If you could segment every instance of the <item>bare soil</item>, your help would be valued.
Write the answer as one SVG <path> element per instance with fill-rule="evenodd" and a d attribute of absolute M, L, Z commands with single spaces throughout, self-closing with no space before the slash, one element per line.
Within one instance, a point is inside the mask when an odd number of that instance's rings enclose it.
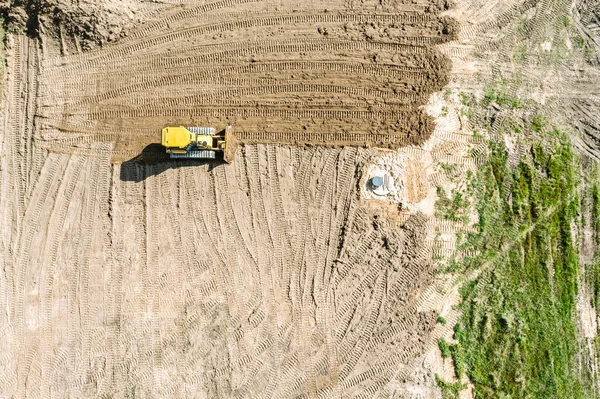
<path fill-rule="evenodd" d="M 381 2 L 224 0 L 208 2 L 51 2 L 8 5 L 12 30 L 27 29 L 29 34 L 11 33 L 7 39 L 8 64 L 4 86 L 0 198 L 0 324 L 0 397 L 371 397 L 436 391 L 432 377 L 414 369 L 434 343 L 437 309 L 422 309 L 423 292 L 433 284 L 432 217 L 395 205 L 365 201 L 360 192 L 366 165 L 376 162 L 377 152 L 360 147 L 398 148 L 424 142 L 434 131 L 434 122 L 420 107 L 448 82 L 449 61 L 435 47 L 456 35 L 454 22 L 439 15 L 448 5 L 439 1 Z M 156 146 L 162 126 L 173 124 L 223 126 L 233 124 L 240 142 L 234 163 L 170 162 L 138 163 L 161 152 Z M 421 161 L 408 162 L 407 201 L 423 201 L 429 188 Z"/>
<path fill-rule="evenodd" d="M 433 122 L 421 109 L 432 92 L 440 90 L 448 81 L 449 60 L 434 47 L 455 36 L 455 24 L 427 2 L 416 4 L 399 3 L 383 7 L 375 3 L 353 8 L 341 1 L 317 2 L 300 5 L 295 2 L 280 2 L 275 6 L 268 2 L 233 0 L 226 1 L 191 3 L 150 14 L 147 21 L 128 30 L 120 40 L 82 53 L 77 37 L 48 28 L 54 34 L 39 41 L 39 70 L 36 79 L 35 135 L 41 146 L 53 151 L 72 152 L 72 148 L 89 148 L 95 142 L 114 142 L 113 161 L 130 159 L 157 140 L 157 130 L 162 126 L 176 124 L 224 127 L 228 123 L 235 127 L 237 136 L 243 143 L 272 143 L 373 146 L 392 148 L 421 143 L 433 132 Z"/>

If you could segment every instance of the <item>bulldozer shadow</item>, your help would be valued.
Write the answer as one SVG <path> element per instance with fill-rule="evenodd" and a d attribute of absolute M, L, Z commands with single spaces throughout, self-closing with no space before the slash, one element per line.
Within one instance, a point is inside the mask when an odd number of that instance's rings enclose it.
<path fill-rule="evenodd" d="M 140 182 L 150 177 L 158 175 L 170 169 L 185 168 L 199 168 L 204 171 L 206 164 L 209 172 L 215 168 L 227 163 L 222 159 L 201 160 L 193 159 L 170 159 L 163 146 L 159 144 L 150 144 L 144 148 L 142 152 L 133 158 L 121 163 L 120 176 L 121 181 L 132 182 Z"/>

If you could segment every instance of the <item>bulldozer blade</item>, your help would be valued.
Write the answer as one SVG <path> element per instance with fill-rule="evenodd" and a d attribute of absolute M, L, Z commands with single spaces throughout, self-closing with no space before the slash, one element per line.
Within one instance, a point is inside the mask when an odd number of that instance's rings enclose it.
<path fill-rule="evenodd" d="M 238 141 L 236 137 L 233 133 L 231 128 L 228 127 L 226 130 L 225 137 L 226 147 L 224 153 L 223 158 L 226 163 L 230 163 L 233 162 L 238 145 Z"/>

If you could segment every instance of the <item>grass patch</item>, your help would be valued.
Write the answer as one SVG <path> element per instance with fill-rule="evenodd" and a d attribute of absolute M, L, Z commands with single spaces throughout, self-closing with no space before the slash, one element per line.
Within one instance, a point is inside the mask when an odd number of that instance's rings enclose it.
<path fill-rule="evenodd" d="M 591 211 L 592 217 L 592 224 L 594 232 L 596 243 L 600 246 L 600 233 L 599 235 L 600 229 L 600 190 L 596 182 L 592 182 L 591 194 L 592 200 L 592 207 Z"/>
<path fill-rule="evenodd" d="M 574 360 L 578 350 L 577 331 L 574 320 L 579 265 L 577 249 L 571 234 L 571 226 L 577 222 L 579 209 L 577 160 L 566 139 L 555 130 L 550 139 L 554 145 L 554 152 L 548 153 L 538 145 L 533 147 L 533 157 L 512 169 L 508 166 L 506 149 L 502 143 L 490 143 L 491 154 L 487 163 L 481 167 L 468 185 L 479 214 L 478 232 L 459 237 L 461 247 L 472 250 L 477 255 L 450 263 L 458 271 L 481 269 L 480 277 L 461 286 L 462 303 L 458 306 L 463 315 L 455 327 L 454 337 L 459 343 L 449 347 L 459 377 L 465 372 L 474 384 L 476 398 L 584 398 L 584 385 L 575 371 Z"/>
<path fill-rule="evenodd" d="M 541 133 L 544 126 L 544 123 L 543 116 L 538 114 L 533 118 L 531 126 L 532 130 L 537 133 Z"/>
<path fill-rule="evenodd" d="M 435 211 L 436 217 L 450 221 L 467 223 L 469 219 L 468 216 L 468 211 L 470 204 L 470 202 L 464 193 L 457 189 L 452 189 L 452 190 L 449 196 L 442 187 L 437 187 L 437 194 L 438 198 L 435 205 Z"/>
<path fill-rule="evenodd" d="M 520 109 L 525 107 L 525 102 L 511 92 L 506 81 L 501 79 L 499 82 L 492 84 L 485 85 L 484 90 L 484 96 L 481 104 L 485 107 L 496 105 L 502 107 L 514 109 Z"/>
<path fill-rule="evenodd" d="M 600 303 L 600 260 L 596 260 L 593 264 L 586 266 L 586 277 L 585 279 L 591 291 L 590 293 L 591 297 L 592 306 L 597 310 Z"/>
<path fill-rule="evenodd" d="M 466 388 L 466 385 L 459 382 L 454 383 L 450 383 L 445 381 L 440 378 L 436 373 L 435 378 L 437 385 L 441 388 L 442 394 L 442 398 L 447 399 L 459 399 L 459 395 L 460 391 Z"/>
<path fill-rule="evenodd" d="M 442 162 L 441 162 L 439 163 L 438 164 L 439 168 L 447 173 L 451 174 L 454 173 L 454 172 L 456 168 L 456 164 L 450 164 Z"/>
<path fill-rule="evenodd" d="M 450 345 L 446 342 L 444 338 L 440 338 L 438 341 L 438 346 L 440 350 L 442 358 L 445 359 L 450 358 L 451 354 Z"/>

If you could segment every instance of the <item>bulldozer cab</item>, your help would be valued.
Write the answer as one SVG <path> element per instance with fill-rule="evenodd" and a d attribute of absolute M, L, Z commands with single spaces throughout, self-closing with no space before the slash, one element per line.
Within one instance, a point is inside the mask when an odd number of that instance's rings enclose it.
<path fill-rule="evenodd" d="M 182 126 L 174 127 L 166 127 L 162 129 L 162 144 L 171 158 L 195 158 L 216 159 L 216 153 L 222 154 L 224 162 L 230 163 L 233 159 L 237 145 L 235 138 L 231 131 L 229 124 L 221 135 L 216 135 L 216 129 L 209 127 L 186 127 Z"/>
<path fill-rule="evenodd" d="M 162 145 L 168 148 L 172 148 L 185 149 L 188 145 L 192 143 L 194 138 L 194 134 L 189 131 L 184 127 L 167 127 L 162 129 Z"/>

